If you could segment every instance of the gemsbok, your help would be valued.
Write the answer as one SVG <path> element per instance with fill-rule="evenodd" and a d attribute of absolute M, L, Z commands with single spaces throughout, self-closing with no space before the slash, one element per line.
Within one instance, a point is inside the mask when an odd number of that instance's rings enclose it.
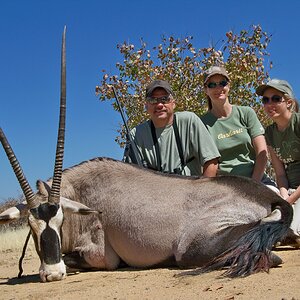
<path fill-rule="evenodd" d="M 116 270 L 121 263 L 132 267 L 143 268 L 165 266 L 177 266 L 183 268 L 196 268 L 194 274 L 227 267 L 225 275 L 230 277 L 245 276 L 261 271 L 268 271 L 270 267 L 281 263 L 281 259 L 271 251 L 273 245 L 285 235 L 291 222 L 293 213 L 292 207 L 283 199 L 264 185 L 247 178 L 234 176 L 223 176 L 212 178 L 198 178 L 164 174 L 107 158 L 95 158 L 63 170 L 64 139 L 66 103 L 66 87 L 65 28 L 62 41 L 60 116 L 55 166 L 53 178 L 46 181 L 37 180 L 37 192 L 33 192 L 13 151 L 2 129 L 0 131 L 0 139 L 26 198 L 26 204 L 21 204 L 0 213 L 0 223 L 5 223 L 17 219 L 24 213 L 28 214 L 28 221 L 41 263 L 39 273 L 43 282 L 63 279 L 66 275 L 66 267 L 82 269 L 99 269 Z"/>

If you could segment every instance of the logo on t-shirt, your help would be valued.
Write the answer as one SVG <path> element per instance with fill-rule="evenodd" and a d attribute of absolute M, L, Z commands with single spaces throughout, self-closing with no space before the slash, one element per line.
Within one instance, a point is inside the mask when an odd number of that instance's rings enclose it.
<path fill-rule="evenodd" d="M 222 133 L 218 134 L 218 138 L 217 136 L 218 139 L 223 139 L 231 137 L 235 135 L 240 134 L 243 132 L 243 128 L 239 128 L 241 129 L 231 130 L 230 131 L 226 133 Z"/>
<path fill-rule="evenodd" d="M 282 146 L 273 148 L 274 151 L 278 157 L 283 163 L 287 164 L 295 161 L 295 158 L 299 157 L 299 151 L 300 145 L 299 141 L 295 141 L 291 140 L 292 141 L 286 141 L 282 142 Z"/>

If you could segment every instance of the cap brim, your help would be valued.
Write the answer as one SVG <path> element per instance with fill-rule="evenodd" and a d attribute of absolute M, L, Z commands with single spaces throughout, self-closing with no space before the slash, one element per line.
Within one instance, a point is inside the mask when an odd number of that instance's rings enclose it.
<path fill-rule="evenodd" d="M 260 96 L 262 96 L 264 92 L 269 86 L 267 85 L 260 85 L 256 90 L 256 94 Z"/>
<path fill-rule="evenodd" d="M 205 85 L 206 83 L 212 76 L 217 75 L 221 75 L 225 77 L 225 79 L 226 77 L 228 81 L 230 81 L 230 77 L 229 79 L 228 75 L 225 74 L 220 72 L 214 72 L 210 74 L 205 78 L 204 83 Z"/>
<path fill-rule="evenodd" d="M 151 97 L 152 94 L 155 89 L 159 88 L 164 89 L 170 96 L 170 94 L 173 95 L 173 92 L 169 89 L 163 86 L 155 86 L 153 87 L 147 91 L 146 96 L 147 97 Z"/>

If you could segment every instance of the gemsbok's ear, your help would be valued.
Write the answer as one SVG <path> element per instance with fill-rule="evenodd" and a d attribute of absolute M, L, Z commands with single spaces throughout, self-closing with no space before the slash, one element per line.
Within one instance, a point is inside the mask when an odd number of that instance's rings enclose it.
<path fill-rule="evenodd" d="M 61 204 L 64 211 L 66 212 L 84 215 L 91 214 L 101 214 L 101 212 L 94 210 L 78 202 L 68 199 L 69 198 L 60 197 L 60 204 Z"/>
<path fill-rule="evenodd" d="M 28 209 L 26 201 L 23 202 L 13 207 L 11 207 L 4 211 L 0 214 L 0 224 L 5 224 L 16 220 L 20 218 L 21 216 L 28 215 Z"/>
<path fill-rule="evenodd" d="M 36 186 L 38 190 L 41 195 L 48 198 L 48 197 L 50 193 L 51 188 L 50 187 L 48 184 L 41 180 L 37 180 L 36 185 Z"/>

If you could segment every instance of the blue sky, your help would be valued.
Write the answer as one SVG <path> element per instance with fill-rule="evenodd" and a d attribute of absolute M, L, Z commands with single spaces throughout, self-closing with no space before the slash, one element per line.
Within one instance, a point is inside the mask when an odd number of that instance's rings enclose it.
<path fill-rule="evenodd" d="M 253 24 L 260 24 L 265 32 L 273 35 L 269 48 L 274 67 L 271 72 L 271 76 L 288 80 L 293 86 L 296 97 L 300 97 L 299 55 L 300 1 L 269 1 L 259 0 L 245 1 L 229 0 L 225 1 L 173 0 L 130 1 L 72 0 L 1 0 L 0 5 L 0 104 L 0 125 L 6 134 L 20 162 L 30 184 L 34 189 L 37 178 L 45 180 L 52 176 L 56 144 L 59 105 L 60 63 L 60 50 L 63 27 L 67 25 L 67 125 L 64 167 L 69 167 L 82 161 L 99 156 L 104 156 L 121 159 L 123 151 L 114 141 L 121 119 L 120 115 L 113 110 L 109 102 L 100 102 L 95 95 L 95 86 L 100 82 L 101 70 L 105 69 L 110 73 L 116 73 L 115 63 L 122 60 L 115 45 L 125 41 L 138 45 L 141 37 L 151 46 L 156 46 L 160 41 L 162 35 L 181 37 L 191 34 L 194 38 L 193 43 L 196 47 L 205 47 L 223 38 L 228 30 L 238 32 L 242 29 L 248 29 Z M 0 152 L 0 202 L 12 197 L 18 197 L 22 192 L 2 148 Z"/>

